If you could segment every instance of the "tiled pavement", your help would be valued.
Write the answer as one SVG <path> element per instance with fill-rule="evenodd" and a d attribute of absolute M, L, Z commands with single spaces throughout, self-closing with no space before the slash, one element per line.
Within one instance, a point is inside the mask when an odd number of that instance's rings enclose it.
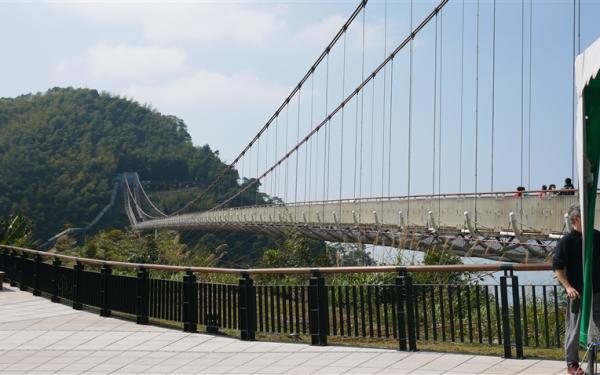
<path fill-rule="evenodd" d="M 391 350 L 332 346 L 314 347 L 304 344 L 257 342 L 243 342 L 236 339 L 199 334 L 190 334 L 158 327 L 141 325 L 113 318 L 103 318 L 90 312 L 78 311 L 7 286 L 0 293 L 0 374 L 240 374 L 496 374 L 566 374 L 562 361 L 508 360 L 496 357 L 434 353 L 430 352 L 404 353 Z"/>

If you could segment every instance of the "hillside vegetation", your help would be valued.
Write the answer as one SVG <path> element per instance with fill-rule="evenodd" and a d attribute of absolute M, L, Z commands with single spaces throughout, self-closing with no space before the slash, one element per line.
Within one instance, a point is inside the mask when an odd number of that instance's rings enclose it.
<path fill-rule="evenodd" d="M 122 172 L 138 172 L 142 181 L 158 181 L 165 186 L 180 187 L 182 181 L 195 187 L 196 192 L 207 186 L 226 166 L 219 158 L 218 152 L 206 145 L 198 147 L 193 145 L 185 123 L 176 117 L 165 115 L 131 100 L 90 89 L 54 88 L 47 92 L 0 99 L 0 217 L 8 217 L 13 214 L 23 215 L 33 220 L 33 239 L 39 243 L 67 227 L 86 225 L 109 202 L 115 176 Z M 211 246 L 227 243 L 231 252 L 260 248 L 269 241 L 263 237 L 234 234 L 206 234 L 187 236 Z M 233 169 L 215 192 L 210 192 L 195 209 L 210 207 L 217 200 L 216 193 L 224 196 L 238 189 L 238 173 Z M 169 212 L 180 207 L 195 194 L 186 189 L 180 191 L 161 192 L 162 207 Z M 123 228 L 128 224 L 120 200 L 109 215 L 100 222 L 100 228 Z M 247 195 L 231 205 L 265 199 L 250 188 Z"/>

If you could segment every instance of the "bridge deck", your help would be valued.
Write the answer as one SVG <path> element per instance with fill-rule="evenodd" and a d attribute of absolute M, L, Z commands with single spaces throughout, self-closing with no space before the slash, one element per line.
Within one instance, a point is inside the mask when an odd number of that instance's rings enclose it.
<path fill-rule="evenodd" d="M 159 373 L 164 374 L 311 374 L 495 374 L 561 374 L 565 372 L 564 364 L 558 361 L 526 360 L 508 360 L 497 357 L 447 354 L 428 352 L 406 353 L 383 349 L 327 346 L 315 347 L 302 344 L 257 342 L 243 342 L 236 339 L 200 334 L 192 334 L 158 327 L 138 325 L 132 322 L 111 318 L 103 318 L 93 313 L 75 310 L 60 304 L 53 304 L 47 300 L 7 286 L 0 294 L 0 373 L 5 374 L 109 374 Z"/>
<path fill-rule="evenodd" d="M 136 229 L 143 230 L 164 228 L 261 233 L 284 237 L 291 229 L 314 239 L 343 243 L 350 242 L 381 245 L 414 250 L 426 250 L 434 246 L 440 246 L 461 256 L 473 256 L 496 260 L 507 260 L 519 262 L 537 262 L 546 261 L 553 250 L 552 243 L 568 230 L 564 216 L 570 205 L 578 202 L 578 196 L 572 195 L 526 196 L 518 198 L 510 193 L 476 194 L 388 198 L 304 203 L 232 208 L 187 214 L 140 222 L 132 226 Z M 600 223 L 600 209 L 596 213 L 596 223 Z"/>

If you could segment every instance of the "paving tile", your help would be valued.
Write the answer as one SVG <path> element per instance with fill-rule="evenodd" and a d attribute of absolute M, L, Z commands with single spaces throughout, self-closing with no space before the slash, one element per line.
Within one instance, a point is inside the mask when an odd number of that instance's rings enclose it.
<path fill-rule="evenodd" d="M 332 374 L 330 375 L 339 374 L 343 374 L 352 369 L 351 367 L 329 366 L 327 367 L 323 367 L 313 373 L 316 374 Z"/>
<path fill-rule="evenodd" d="M 409 353 L 385 349 L 344 346 L 312 346 L 298 343 L 244 342 L 234 338 L 197 333 L 192 334 L 160 327 L 138 325 L 130 321 L 101 317 L 94 313 L 73 310 L 70 306 L 50 303 L 46 300 L 18 290 L 10 293 L 0 293 L 0 374 L 110 374 L 250 374 L 413 374 L 444 374 L 449 375 L 500 374 L 561 374 L 566 371 L 563 361 L 516 360 L 487 356 L 476 356 L 425 352 Z"/>
<path fill-rule="evenodd" d="M 346 374 L 359 375 L 376 374 L 382 369 L 378 367 L 354 367 L 356 368 L 351 369 L 344 374 Z"/>
<path fill-rule="evenodd" d="M 307 369 L 309 367 L 295 366 L 269 365 L 260 369 L 256 374 L 294 374 L 292 373 L 301 374 L 308 374 L 312 371 L 305 370 L 305 372 L 300 372 L 300 369 Z M 319 368 L 313 367 L 313 372 Z"/>

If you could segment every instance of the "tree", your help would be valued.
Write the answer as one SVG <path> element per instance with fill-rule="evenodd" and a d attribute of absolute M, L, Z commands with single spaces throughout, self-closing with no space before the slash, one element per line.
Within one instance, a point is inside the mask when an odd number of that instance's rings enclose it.
<path fill-rule="evenodd" d="M 19 212 L 33 220 L 29 242 L 33 245 L 42 243 L 68 226 L 85 227 L 110 200 L 116 174 L 124 172 L 138 172 L 142 181 L 150 185 L 155 184 L 165 189 L 150 195 L 164 212 L 174 212 L 202 191 L 223 171 L 227 172 L 218 189 L 211 190 L 192 209 L 199 210 L 210 208 L 240 188 L 238 172 L 220 160 L 218 152 L 207 145 L 196 146 L 192 143 L 185 122 L 174 116 L 166 115 L 132 100 L 90 89 L 54 88 L 45 92 L 0 99 L 0 168 L 2 175 L 0 182 L 0 218 Z M 272 244 L 264 236 L 238 233 L 234 235 L 219 233 L 211 236 L 212 247 L 200 246 L 213 250 L 224 244 L 228 245 L 227 258 L 236 259 L 244 255 L 248 248 L 267 247 Z M 125 228 L 129 223 L 121 205 L 117 204 L 98 224 L 91 235 L 102 229 Z M 228 205 L 234 206 L 267 202 L 267 197 L 257 191 L 259 184 L 251 180 L 244 180 L 247 190 Z M 204 242 L 201 236 L 187 237 L 183 241 L 190 246 Z M 247 259 L 248 264 L 255 264 L 259 255 Z M 179 187 L 188 184 L 194 188 L 180 190 Z"/>
<path fill-rule="evenodd" d="M 286 235 L 283 243 L 278 247 L 264 251 L 259 264 L 263 267 L 267 268 L 284 267 L 322 267 L 331 266 L 332 262 L 327 253 L 323 242 L 312 240 L 300 235 L 296 231 L 290 230 Z"/>

